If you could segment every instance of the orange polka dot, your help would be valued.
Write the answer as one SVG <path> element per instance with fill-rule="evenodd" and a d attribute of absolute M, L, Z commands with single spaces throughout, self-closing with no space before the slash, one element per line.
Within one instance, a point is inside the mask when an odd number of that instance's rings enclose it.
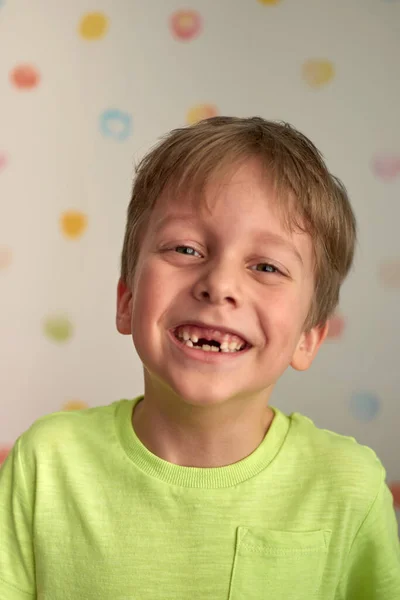
<path fill-rule="evenodd" d="M 199 121 L 219 115 L 216 106 L 209 104 L 201 104 L 193 107 L 188 111 L 186 119 L 188 124 L 194 124 Z"/>
<path fill-rule="evenodd" d="M 33 65 L 25 64 L 16 66 L 11 72 L 10 75 L 10 79 L 14 86 L 19 89 L 23 90 L 27 90 L 35 88 L 39 84 L 40 76 L 38 71 Z"/>
<path fill-rule="evenodd" d="M 4 247 L 0 247 L 0 269 L 4 269 L 10 266 L 12 261 L 12 252 L 10 248 L 5 246 Z"/>

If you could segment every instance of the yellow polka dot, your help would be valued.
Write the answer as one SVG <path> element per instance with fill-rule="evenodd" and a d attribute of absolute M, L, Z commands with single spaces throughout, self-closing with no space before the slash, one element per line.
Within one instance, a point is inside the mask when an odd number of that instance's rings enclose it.
<path fill-rule="evenodd" d="M 88 408 L 88 404 L 86 402 L 79 400 L 70 400 L 64 404 L 62 410 L 68 411 L 81 410 L 83 409 Z"/>
<path fill-rule="evenodd" d="M 270 5 L 270 6 L 278 4 L 281 0 L 258 0 L 261 4 L 266 5 Z"/>
<path fill-rule="evenodd" d="M 61 228 L 64 235 L 69 238 L 74 239 L 79 238 L 83 234 L 87 227 L 87 217 L 84 213 L 77 211 L 67 211 L 62 214 L 60 219 L 61 223 Z"/>
<path fill-rule="evenodd" d="M 335 69 L 333 63 L 328 60 L 322 60 L 312 59 L 304 62 L 302 71 L 303 77 L 307 84 L 314 88 L 318 88 L 330 82 L 333 78 L 335 74 Z"/>
<path fill-rule="evenodd" d="M 212 117 L 217 116 L 218 112 L 217 108 L 213 105 L 205 104 L 197 105 L 193 107 L 188 111 L 186 120 L 189 125 L 195 124 L 196 122 Z"/>
<path fill-rule="evenodd" d="M 108 18 L 102 13 L 86 13 L 82 18 L 79 25 L 79 32 L 82 37 L 87 40 L 95 40 L 100 39 L 106 35 L 108 28 Z"/>

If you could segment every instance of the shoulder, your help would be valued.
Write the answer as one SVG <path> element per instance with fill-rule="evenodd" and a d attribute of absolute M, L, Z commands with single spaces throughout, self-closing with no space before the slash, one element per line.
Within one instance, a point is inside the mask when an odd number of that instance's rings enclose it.
<path fill-rule="evenodd" d="M 291 423 L 289 435 L 294 446 L 300 444 L 305 452 L 311 457 L 315 458 L 317 461 L 324 460 L 326 465 L 336 466 L 334 465 L 347 466 L 352 471 L 364 470 L 365 469 L 380 472 L 381 464 L 374 450 L 368 446 L 360 444 L 354 437 L 340 434 L 327 429 L 317 427 L 311 419 L 299 413 L 293 413 L 289 418 Z"/>
<path fill-rule="evenodd" d="M 114 435 L 114 426 L 115 414 L 121 404 L 129 401 L 121 400 L 108 405 L 74 411 L 65 411 L 52 413 L 39 418 L 22 434 L 18 440 L 21 456 L 29 461 L 29 458 L 47 457 L 50 452 L 53 456 L 60 452 L 69 452 L 83 443 L 86 447 L 98 444 L 102 442 L 107 443 L 107 439 Z"/>
<path fill-rule="evenodd" d="M 287 442 L 288 450 L 294 462 L 301 462 L 308 472 L 309 476 L 319 483 L 320 487 L 337 498 L 347 498 L 366 508 L 372 504 L 377 495 L 382 483 L 385 479 L 386 471 L 374 450 L 368 446 L 360 444 L 354 437 L 342 435 L 329 430 L 317 427 L 311 419 L 298 413 L 294 413 L 289 417 L 290 425 Z"/>

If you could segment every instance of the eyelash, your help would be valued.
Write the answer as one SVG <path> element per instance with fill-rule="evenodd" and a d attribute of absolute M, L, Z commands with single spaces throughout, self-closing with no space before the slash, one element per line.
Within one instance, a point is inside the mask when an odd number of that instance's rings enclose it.
<path fill-rule="evenodd" d="M 275 272 L 269 271 L 258 271 L 261 272 L 273 274 L 279 274 L 284 276 L 284 273 L 283 273 L 275 266 L 269 263 L 257 263 L 259 264 L 266 265 L 273 268 Z M 179 248 L 189 248 L 200 254 L 196 249 L 190 246 L 183 245 L 180 245 L 173 247 L 172 250 L 175 251 Z M 193 254 L 188 253 L 190 254 L 182 254 L 188 256 L 192 256 Z"/>

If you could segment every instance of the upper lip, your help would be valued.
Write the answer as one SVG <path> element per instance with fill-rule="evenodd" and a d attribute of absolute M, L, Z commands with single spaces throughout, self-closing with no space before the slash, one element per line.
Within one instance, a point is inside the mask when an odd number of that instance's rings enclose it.
<path fill-rule="evenodd" d="M 196 320 L 185 320 L 176 325 L 173 329 L 174 330 L 181 326 L 188 325 L 196 326 L 209 329 L 213 329 L 229 334 L 233 334 L 239 337 L 244 340 L 247 344 L 251 345 L 251 344 L 244 334 L 238 330 L 231 328 L 226 327 L 216 324 L 211 324 Z"/>

